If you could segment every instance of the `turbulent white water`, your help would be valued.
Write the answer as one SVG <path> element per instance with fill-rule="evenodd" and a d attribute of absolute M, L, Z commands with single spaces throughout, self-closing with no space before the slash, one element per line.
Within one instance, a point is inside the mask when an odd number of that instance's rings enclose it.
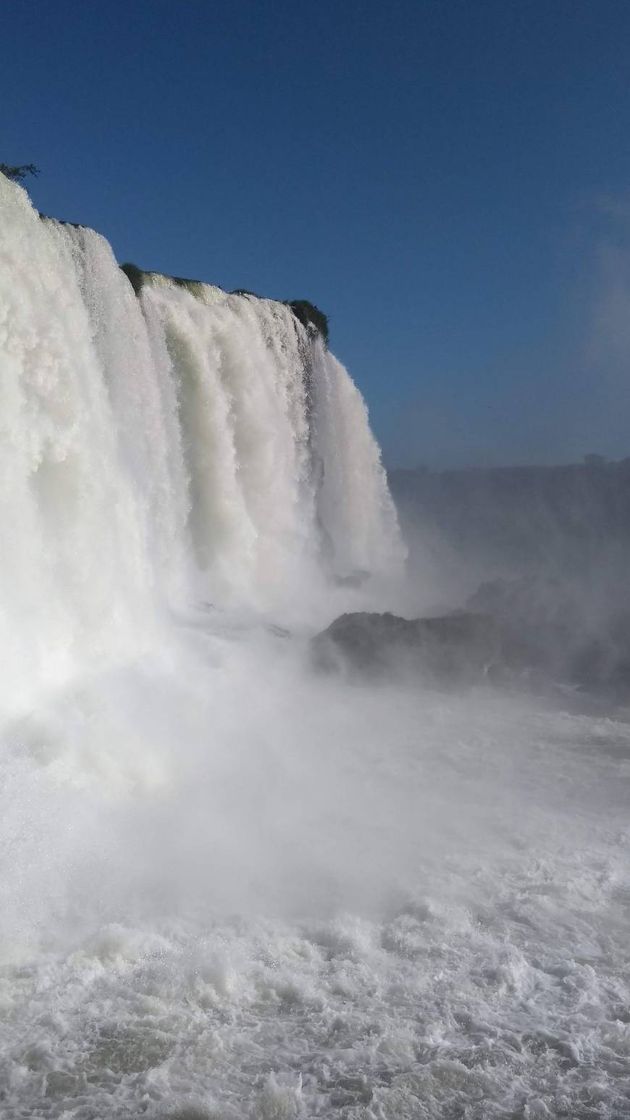
<path fill-rule="evenodd" d="M 0 1116 L 5 1120 L 290 1120 L 310 1116 L 365 1120 L 473 1120 L 553 1117 L 619 1120 L 630 1115 L 630 866 L 628 860 L 629 723 L 539 707 L 482 689 L 454 696 L 390 684 L 364 689 L 315 676 L 308 664 L 308 637 L 317 621 L 392 592 L 404 551 L 362 398 L 339 363 L 284 305 L 148 275 L 138 298 L 100 235 L 38 218 L 24 193 L 0 179 L 0 977 Z M 348 584 L 357 573 L 371 573 L 359 589 Z"/>
<path fill-rule="evenodd" d="M 153 641 L 157 615 L 197 599 L 269 607 L 315 598 L 324 576 L 391 572 L 402 554 L 394 512 L 362 399 L 342 366 L 284 305 L 196 284 L 184 287 L 162 276 L 148 276 L 138 300 L 105 240 L 93 231 L 39 219 L 24 192 L 1 177 L 0 192 L 2 230 L 0 288 L 2 383 L 0 387 L 0 511 L 3 526 L 0 568 L 0 646 L 8 672 L 1 685 L 6 699 L 16 701 L 37 682 L 59 683 L 92 658 L 131 652 Z"/>

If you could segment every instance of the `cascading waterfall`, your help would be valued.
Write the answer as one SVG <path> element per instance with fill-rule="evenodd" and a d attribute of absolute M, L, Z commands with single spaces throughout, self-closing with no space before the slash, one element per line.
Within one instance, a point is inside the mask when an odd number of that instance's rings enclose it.
<path fill-rule="evenodd" d="M 628 1117 L 630 1096 L 628 934 L 628 722 L 595 707 L 592 714 L 486 688 L 438 692 L 395 675 L 375 687 L 313 672 L 305 637 L 342 610 L 391 601 L 403 555 L 396 519 L 361 395 L 319 336 L 284 304 L 118 267 L 106 240 L 91 230 L 40 219 L 25 193 L 0 175 L 0 1085 L 1 1119 L 211 1120 L 400 1117 Z"/>
<path fill-rule="evenodd" d="M 40 218 L 23 190 L 0 176 L 2 267 L 0 273 L 1 436 L 0 441 L 0 506 L 2 521 L 0 616 L 5 698 L 19 696 L 28 680 L 55 684 L 92 657 L 136 650 L 150 640 L 160 613 L 194 599 L 272 607 L 328 576 L 391 572 L 403 556 L 395 514 L 363 401 L 342 365 L 328 352 L 319 334 L 302 326 L 288 306 L 195 283 L 186 285 L 156 274 L 145 274 L 137 297 L 106 241 L 94 231 Z"/>

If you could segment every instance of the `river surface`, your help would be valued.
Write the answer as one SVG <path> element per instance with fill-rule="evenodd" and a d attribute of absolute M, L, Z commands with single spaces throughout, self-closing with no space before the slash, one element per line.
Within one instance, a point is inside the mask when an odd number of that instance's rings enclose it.
<path fill-rule="evenodd" d="M 313 676 L 303 644 L 278 629 L 203 622 L 182 624 L 179 648 L 77 684 L 5 730 L 1 816 L 0 1110 L 4 1118 L 237 1120 L 321 1116 L 352 1120 L 431 1118 L 622 1118 L 630 1115 L 630 897 L 629 830 L 630 726 L 625 719 L 483 689 L 454 694 L 386 685 L 368 688 Z"/>

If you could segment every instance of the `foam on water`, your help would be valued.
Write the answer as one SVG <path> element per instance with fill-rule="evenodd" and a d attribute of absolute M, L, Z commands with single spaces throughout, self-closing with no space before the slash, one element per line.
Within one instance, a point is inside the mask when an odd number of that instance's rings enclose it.
<path fill-rule="evenodd" d="M 218 642 L 172 675 L 165 664 L 99 681 L 96 693 L 67 696 L 15 731 L 5 774 L 2 835 L 15 844 L 3 870 L 2 1082 L 6 1116 L 95 1117 L 380 1117 L 624 1117 L 630 1104 L 630 971 L 627 954 L 630 884 L 627 855 L 630 729 L 611 720 L 546 711 L 480 691 L 461 697 L 356 688 L 352 704 L 337 683 L 308 679 L 282 637 L 260 633 Z"/>

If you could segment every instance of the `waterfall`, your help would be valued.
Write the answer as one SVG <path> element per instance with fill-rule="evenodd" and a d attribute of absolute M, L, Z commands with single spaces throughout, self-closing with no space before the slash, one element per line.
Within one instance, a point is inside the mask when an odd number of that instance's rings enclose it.
<path fill-rule="evenodd" d="M 243 1118 L 629 1116 L 630 1067 L 628 1025 L 628 794 L 630 724 L 603 696 L 577 694 L 546 680 L 540 701 L 515 685 L 438 689 L 419 671 L 413 681 L 395 665 L 377 682 L 315 672 L 309 637 L 341 612 L 390 605 L 404 557 L 394 510 L 362 397 L 309 318 L 308 309 L 118 266 L 107 242 L 92 230 L 40 218 L 25 193 L 0 175 L 0 1111 L 3 1120 Z"/>
<path fill-rule="evenodd" d="M 299 322 L 290 307 L 278 302 L 144 273 L 136 291 L 118 265 L 106 240 L 94 231 L 40 218 L 23 190 L 0 176 L 1 243 L 0 296 L 0 513 L 2 520 L 0 563 L 0 646 L 5 667 L 0 699 L 15 696 L 31 678 L 54 684 L 94 657 L 117 656 L 151 643 L 160 618 L 183 603 L 201 600 L 220 605 L 244 603 L 268 610 L 325 580 L 394 571 L 403 554 L 393 506 L 363 400 L 343 366 L 332 355 L 317 332 Z"/>

